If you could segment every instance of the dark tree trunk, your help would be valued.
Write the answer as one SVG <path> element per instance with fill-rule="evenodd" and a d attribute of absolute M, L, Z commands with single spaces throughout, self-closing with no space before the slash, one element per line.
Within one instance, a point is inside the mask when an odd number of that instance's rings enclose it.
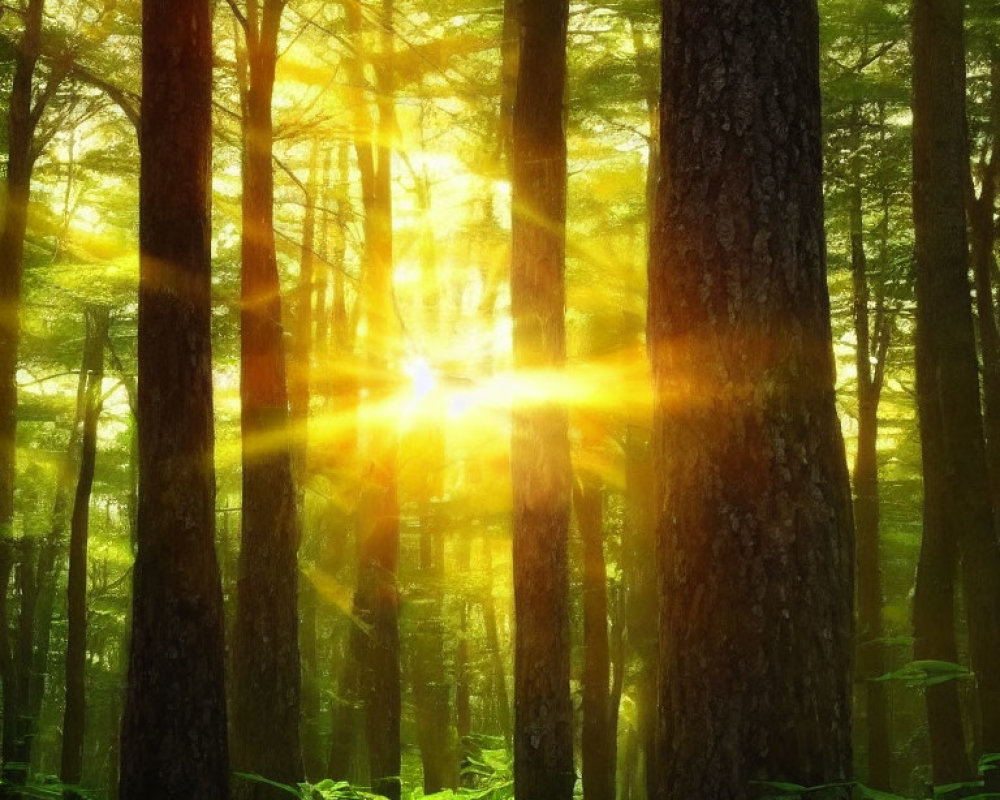
<path fill-rule="evenodd" d="M 224 800 L 229 796 L 222 594 L 214 544 L 214 482 L 211 356 L 210 198 L 211 156 L 212 48 L 211 3 L 206 0 L 143 0 L 143 73 L 140 192 L 140 250 L 138 422 L 140 473 L 137 555 L 133 573 L 133 602 L 129 668 L 122 730 L 120 800 Z"/>
<path fill-rule="evenodd" d="M 71 519 L 67 599 L 67 642 L 65 664 L 65 700 L 60 775 L 60 781 L 73 787 L 80 783 L 82 776 L 86 706 L 85 695 L 85 675 L 87 644 L 87 555 L 89 532 L 89 508 L 96 463 L 97 427 L 103 399 L 102 394 L 104 351 L 108 330 L 108 312 L 106 308 L 93 307 L 86 310 L 87 333 L 83 370 L 87 376 L 79 474 Z M 66 791 L 66 797 L 80 797 L 72 787 Z"/>
<path fill-rule="evenodd" d="M 615 771 L 617 755 L 617 730 L 612 725 L 610 686 L 610 652 L 608 632 L 607 576 L 603 547 L 603 500 L 599 481 L 584 475 L 574 487 L 574 505 L 579 529 L 583 544 L 583 583 L 584 663 L 582 680 L 583 708 L 582 739 L 582 778 L 584 795 L 590 800 L 615 800 Z"/>
<path fill-rule="evenodd" d="M 940 468 L 924 468 L 923 534 L 916 577 L 913 607 L 914 655 L 915 659 L 957 662 L 958 654 L 955 630 L 955 577 L 958 565 L 957 541 L 948 535 L 944 517 L 944 476 Z M 972 779 L 973 774 L 966 752 L 965 739 L 957 682 L 949 681 L 925 688 L 925 694 L 931 750 L 932 779 L 936 786 Z M 920 359 L 927 358 L 928 349 L 920 340 L 925 330 L 917 328 L 917 398 L 920 415 L 922 460 L 929 465 L 941 465 L 943 456 L 938 404 L 934 401 L 937 393 L 933 373 Z"/>
<path fill-rule="evenodd" d="M 989 160 L 979 173 L 980 192 L 976 197 L 971 174 L 968 184 L 967 213 L 969 226 L 977 319 L 983 370 L 983 409 L 992 503 L 995 515 L 1000 507 L 1000 329 L 998 331 L 992 278 L 996 265 L 993 249 L 996 238 L 996 227 L 994 219 L 998 175 L 1000 171 L 1000 156 L 997 151 L 1000 144 L 1000 52 L 994 51 L 991 64 L 991 108 L 990 125 L 993 132 L 993 143 Z"/>
<path fill-rule="evenodd" d="M 280 291 L 275 248 L 273 216 L 274 186 L 272 159 L 272 100 L 283 0 L 248 0 L 245 23 L 247 75 L 243 76 L 243 152 L 241 330 L 242 529 L 233 642 L 232 755 L 234 768 L 292 786 L 304 777 L 300 737 L 301 680 L 298 635 L 298 507 L 294 484 Z M 244 781 L 238 785 L 240 797 L 250 800 L 282 796 L 281 789 L 258 782 Z"/>
<path fill-rule="evenodd" d="M 924 480 L 941 481 L 938 499 L 925 491 L 925 499 L 941 502 L 939 521 L 945 527 L 941 534 L 958 541 L 969 630 L 971 664 L 976 680 L 982 725 L 982 748 L 985 753 L 1000 752 L 1000 627 L 995 623 L 1000 617 L 1000 551 L 995 533 L 981 411 L 979 378 L 969 285 L 964 183 L 968 168 L 965 116 L 965 69 L 962 0 L 915 0 L 913 7 L 913 48 L 914 94 L 913 111 L 914 225 L 916 257 L 918 403 L 922 436 L 940 441 L 940 460 L 923 459 Z"/>
<path fill-rule="evenodd" d="M 854 130 L 850 194 L 850 234 L 853 299 L 853 317 L 856 340 L 855 360 L 857 376 L 858 432 L 854 471 L 854 510 L 856 526 L 857 676 L 863 682 L 866 707 L 868 785 L 879 790 L 890 790 L 891 746 L 886 683 L 874 680 L 885 672 L 883 637 L 879 522 L 880 518 L 877 439 L 878 435 L 878 410 L 888 343 L 888 325 L 876 318 L 877 340 L 873 348 L 868 268 L 863 235 L 863 205 L 860 158 L 860 128 L 859 109 L 855 107 L 852 119 Z"/>
<path fill-rule="evenodd" d="M 736 4 L 723 0 L 663 0 L 661 159 L 650 265 L 649 337 L 654 375 L 658 561 L 660 570 L 659 797 L 673 800 L 734 800 L 750 797 L 756 780 L 790 781 L 808 786 L 849 779 L 851 768 L 851 705 L 853 546 L 850 489 L 834 396 L 834 369 L 823 237 L 818 25 L 816 2 L 757 0 Z"/>
<path fill-rule="evenodd" d="M 515 622 L 514 710 L 514 782 L 516 795 L 525 800 L 570 800 L 575 780 L 573 761 L 573 717 L 570 693 L 570 641 L 567 552 L 571 473 L 566 409 L 552 400 L 514 408 L 511 448 Z M 566 148 L 564 122 L 568 0 L 540 0 L 519 6 L 521 39 L 516 97 L 513 111 L 511 300 L 514 365 L 525 376 L 536 370 L 561 370 L 565 360 L 565 281 Z"/>
<path fill-rule="evenodd" d="M 15 645 L 9 641 L 10 611 L 7 601 L 8 587 L 17 556 L 13 529 L 17 412 L 16 372 L 20 330 L 20 311 L 24 245 L 27 224 L 31 177 L 35 159 L 34 134 L 41 108 L 32 106 L 35 69 L 40 53 L 44 0 L 29 0 L 24 15 L 24 31 L 14 51 L 14 72 L 7 116 L 6 205 L 0 224 L 0 305 L 6 310 L 0 321 L 0 597 L 0 683 L 3 689 L 2 780 L 15 787 L 24 783 L 27 772 L 26 756 L 30 755 L 30 720 L 22 705 L 27 699 L 17 675 Z M 13 790 L 7 785 L 0 787 L 0 795 L 12 794 Z"/>

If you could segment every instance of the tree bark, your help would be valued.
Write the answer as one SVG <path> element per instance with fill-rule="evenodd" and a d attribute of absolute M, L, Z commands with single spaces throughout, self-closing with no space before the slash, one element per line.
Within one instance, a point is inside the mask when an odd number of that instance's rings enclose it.
<path fill-rule="evenodd" d="M 965 177 L 968 167 L 965 115 L 965 60 L 963 36 L 963 3 L 959 0 L 913 0 L 913 51 L 914 91 L 913 112 L 914 226 L 916 258 L 918 401 L 922 436 L 940 441 L 939 462 L 923 456 L 924 480 L 941 480 L 938 499 L 925 492 L 925 500 L 942 503 L 938 519 L 945 529 L 940 534 L 958 541 L 969 632 L 971 663 L 977 684 L 983 753 L 1000 752 L 1000 630 L 995 621 L 1000 618 L 1000 554 L 995 531 L 984 439 L 977 357 L 971 308 L 965 210 Z"/>
<path fill-rule="evenodd" d="M 754 780 L 790 781 L 807 787 L 851 778 L 851 706 L 853 547 L 850 489 L 834 394 L 834 364 L 824 252 L 817 3 L 798 0 L 752 0 L 748 2 L 663 0 L 661 159 L 650 266 L 649 340 L 653 362 L 658 563 L 660 572 L 659 797 L 671 800 L 735 800 L 752 796 Z"/>
<path fill-rule="evenodd" d="M 210 199 L 211 155 L 212 49 L 211 4 L 206 0 L 143 0 L 143 84 L 141 120 L 138 429 L 140 464 L 137 555 L 133 573 L 132 629 L 121 747 L 120 800 L 224 800 L 230 795 L 224 674 L 223 612 L 219 570 L 213 543 L 215 486 L 212 446 Z"/>
<path fill-rule="evenodd" d="M 299 520 L 294 478 L 279 279 L 275 249 L 273 211 L 274 198 L 272 101 L 283 0 L 247 0 L 245 22 L 247 71 L 243 83 L 243 150 L 241 332 L 242 525 L 233 638 L 232 753 L 234 768 L 292 786 L 304 778 L 300 736 L 301 677 L 298 632 L 298 572 Z M 238 785 L 240 797 L 249 800 L 281 797 L 282 790 L 260 782 L 244 781 Z"/>
<path fill-rule="evenodd" d="M 60 775 L 60 780 L 70 787 L 64 793 L 67 798 L 81 797 L 76 788 L 82 779 L 86 708 L 85 691 L 85 676 L 87 645 L 87 555 L 89 532 L 89 507 L 96 463 L 97 427 L 103 401 L 102 394 L 104 351 L 108 330 L 108 312 L 106 308 L 93 307 L 86 310 L 87 334 L 83 369 L 87 376 L 84 419 L 81 443 L 80 467 L 71 521 L 67 599 L 67 642 L 65 664 L 65 700 Z"/>
<path fill-rule="evenodd" d="M 570 643 L 567 552 L 571 473 L 566 409 L 551 399 L 514 407 L 511 450 L 515 619 L 514 760 L 515 794 L 523 800 L 570 800 L 575 782 L 573 763 L 573 718 L 569 687 Z M 520 57 L 513 116 L 511 300 L 514 366 L 523 376 L 562 369 L 565 361 L 565 280 L 566 150 L 564 118 L 568 0 L 541 0 L 520 5 Z"/>

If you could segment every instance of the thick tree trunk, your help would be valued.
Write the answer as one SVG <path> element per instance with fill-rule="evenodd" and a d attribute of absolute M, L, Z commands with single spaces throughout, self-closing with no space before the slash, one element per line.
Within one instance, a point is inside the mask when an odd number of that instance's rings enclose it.
<path fill-rule="evenodd" d="M 87 644 L 87 555 L 89 532 L 89 508 L 96 463 L 97 427 L 103 399 L 102 394 L 104 350 L 108 329 L 108 312 L 106 308 L 87 308 L 86 317 L 87 336 L 83 369 L 87 376 L 85 407 L 81 446 L 80 467 L 71 521 L 67 598 L 67 642 L 65 664 L 65 700 L 60 775 L 60 781 L 73 787 L 78 786 L 82 777 L 86 706 L 85 695 L 85 675 Z M 65 792 L 67 797 L 80 797 L 72 787 Z"/>
<path fill-rule="evenodd" d="M 569 800 L 573 790 L 573 715 L 569 689 L 570 667 L 567 547 L 570 504 L 570 467 L 567 413 L 557 402 L 550 400 L 514 408 L 511 459 L 513 494 L 513 549 L 515 614 L 514 761 L 515 794 L 523 800 Z M 511 295 L 514 365 L 522 375 L 562 368 L 565 360 L 565 281 L 566 146 L 564 124 L 568 0 L 540 0 L 519 6 L 521 39 L 516 96 L 513 115 Z"/>
<path fill-rule="evenodd" d="M 574 505 L 578 526 L 583 543 L 583 592 L 584 638 L 582 756 L 582 773 L 583 791 L 588 800 L 615 800 L 615 771 L 617 756 L 617 731 L 611 724 L 612 717 L 610 703 L 610 651 L 608 635 L 607 577 L 603 546 L 603 500 L 599 481 L 586 475 L 574 487 Z"/>
<path fill-rule="evenodd" d="M 120 800 L 225 800 L 229 795 L 222 594 L 214 544 L 214 484 L 211 355 L 210 197 L 211 157 L 212 46 L 211 4 L 207 0 L 143 0 L 143 73 L 140 193 L 140 250 L 138 424 L 140 467 L 137 556 L 133 574 L 133 602 L 130 659 L 122 730 Z"/>
<path fill-rule="evenodd" d="M 274 240 L 273 205 L 274 201 L 272 100 L 283 0 L 247 0 L 246 29 L 248 78 L 243 99 L 243 216 L 241 310 L 241 338 L 242 526 L 235 624 L 233 630 L 232 752 L 234 768 L 293 786 L 304 777 L 300 737 L 301 680 L 298 635 L 298 507 L 294 483 L 280 291 Z M 281 789 L 258 782 L 245 781 L 238 785 L 240 798 L 252 800 L 281 796 Z"/>
<path fill-rule="evenodd" d="M 965 66 L 963 32 L 963 3 L 959 0 L 913 0 L 914 120 L 913 124 L 914 212 L 917 308 L 917 363 L 922 436 L 940 437 L 940 462 L 924 459 L 925 483 L 931 471 L 941 470 L 940 517 L 944 535 L 958 541 L 968 622 L 972 669 L 975 673 L 982 725 L 982 752 L 1000 752 L 1000 628 L 995 621 L 1000 618 L 1000 554 L 995 531 L 980 405 L 980 390 L 968 275 L 964 180 L 968 167 L 965 116 Z"/>
<path fill-rule="evenodd" d="M 834 395 L 834 368 L 823 238 L 818 25 L 816 2 L 757 0 L 736 4 L 722 0 L 663 0 L 662 170 L 658 186 L 650 276 L 649 336 L 654 375 L 658 561 L 660 572 L 659 797 L 672 800 L 738 800 L 752 796 L 754 780 L 790 781 L 808 786 L 850 779 L 853 549 L 850 490 Z"/>

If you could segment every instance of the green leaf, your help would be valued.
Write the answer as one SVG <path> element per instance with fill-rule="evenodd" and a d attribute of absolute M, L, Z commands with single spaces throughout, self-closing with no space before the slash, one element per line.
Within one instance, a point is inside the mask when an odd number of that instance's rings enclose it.
<path fill-rule="evenodd" d="M 281 789 L 291 794 L 297 798 L 301 798 L 301 793 L 299 788 L 271 780 L 260 775 L 251 773 L 233 772 L 234 776 L 248 781 L 261 783 Z"/>

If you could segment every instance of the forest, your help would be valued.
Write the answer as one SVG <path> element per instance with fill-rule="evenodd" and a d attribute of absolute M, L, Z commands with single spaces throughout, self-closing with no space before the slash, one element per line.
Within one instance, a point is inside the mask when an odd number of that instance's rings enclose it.
<path fill-rule="evenodd" d="M 1000 3 L 987 0 L 0 0 L 0 798 L 87 800 L 574 800 L 943 800 L 1000 798 L 1000 270 Z"/>

